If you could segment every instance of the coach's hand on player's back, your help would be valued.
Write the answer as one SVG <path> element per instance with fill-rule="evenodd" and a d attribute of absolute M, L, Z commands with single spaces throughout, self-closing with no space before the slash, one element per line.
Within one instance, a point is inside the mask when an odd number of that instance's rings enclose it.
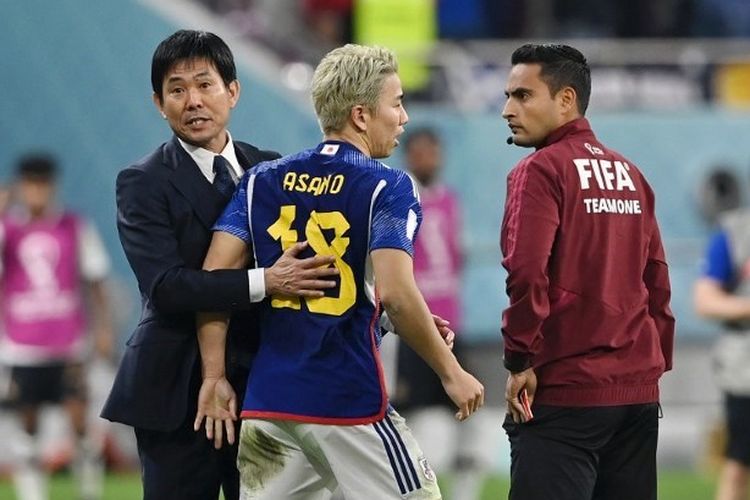
<path fill-rule="evenodd" d="M 472 375 L 459 367 L 455 371 L 448 376 L 442 378 L 441 381 L 446 393 L 457 406 L 459 410 L 454 416 L 460 421 L 466 420 L 469 416 L 478 410 L 484 403 L 484 386 Z"/>
<path fill-rule="evenodd" d="M 309 297 L 323 297 L 325 289 L 336 287 L 337 282 L 331 279 L 339 274 L 339 270 L 331 266 L 335 261 L 335 257 L 318 255 L 300 259 L 299 255 L 308 247 L 308 241 L 296 243 L 285 251 L 271 267 L 265 269 L 264 275 L 267 295 L 285 295 Z"/>

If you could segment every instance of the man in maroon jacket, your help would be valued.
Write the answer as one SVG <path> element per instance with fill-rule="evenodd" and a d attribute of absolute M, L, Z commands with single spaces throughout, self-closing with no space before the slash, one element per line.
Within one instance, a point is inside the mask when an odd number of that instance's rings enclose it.
<path fill-rule="evenodd" d="M 670 289 L 667 266 L 654 211 L 654 193 L 634 164 L 598 141 L 584 116 L 591 91 L 590 71 L 584 56 L 572 47 L 561 45 L 525 45 L 515 50 L 505 93 L 508 98 L 502 113 L 513 133 L 507 142 L 536 149 L 510 172 L 501 241 L 510 305 L 503 313 L 504 365 L 510 372 L 505 390 L 509 413 L 504 425 L 511 444 L 511 500 L 656 499 L 656 452 L 658 428 L 659 377 L 672 365 L 674 319 L 669 307 Z"/>

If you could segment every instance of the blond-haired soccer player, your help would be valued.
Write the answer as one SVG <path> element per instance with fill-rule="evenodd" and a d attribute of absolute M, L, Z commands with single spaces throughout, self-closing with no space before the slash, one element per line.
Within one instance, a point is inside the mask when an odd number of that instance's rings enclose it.
<path fill-rule="evenodd" d="M 441 337 L 414 280 L 412 267 L 413 241 L 422 217 L 416 187 L 409 175 L 390 168 L 375 159 L 390 156 L 407 121 L 395 55 L 385 48 L 347 45 L 327 53 L 315 71 L 311 92 L 325 140 L 314 148 L 258 166 L 246 175 L 218 223 L 204 267 L 208 269 L 243 266 L 250 251 L 257 265 L 273 262 L 284 249 L 300 241 L 308 241 L 312 253 L 334 256 L 339 276 L 338 287 L 321 298 L 301 299 L 278 295 L 265 303 L 261 321 L 260 348 L 253 363 L 241 415 L 243 420 L 238 458 L 243 498 L 324 498 L 338 486 L 347 499 L 441 498 L 433 471 L 399 415 L 389 404 L 378 353 L 378 320 L 383 307 L 399 334 L 438 374 L 445 389 L 458 408 L 457 419 L 464 420 L 483 404 L 484 386 L 463 369 Z M 211 379 L 202 392 L 196 423 L 197 428 L 205 414 L 207 435 L 220 442 L 224 427 L 231 434 L 234 401 L 214 394 L 215 380 L 223 376 L 226 316 L 205 313 L 198 318 L 204 377 Z"/>

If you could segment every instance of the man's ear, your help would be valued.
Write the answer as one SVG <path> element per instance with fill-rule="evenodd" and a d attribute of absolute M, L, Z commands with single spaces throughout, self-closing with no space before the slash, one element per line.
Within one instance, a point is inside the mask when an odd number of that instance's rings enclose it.
<path fill-rule="evenodd" d="M 361 105 L 357 105 L 351 108 L 350 114 L 350 118 L 355 128 L 359 132 L 366 132 L 370 116 L 370 112 L 365 106 Z"/>
<path fill-rule="evenodd" d="M 240 90 L 241 90 L 239 81 L 235 79 L 227 86 L 228 91 L 230 95 L 230 107 L 233 108 L 235 107 L 239 99 L 240 94 Z"/>
<path fill-rule="evenodd" d="M 166 120 L 166 115 L 163 110 L 163 104 L 161 99 L 155 91 L 152 95 L 152 100 L 154 104 L 159 111 L 162 118 Z"/>
<path fill-rule="evenodd" d="M 578 112 L 577 94 L 575 90 L 571 87 L 565 87 L 559 91 L 559 95 L 561 110 L 564 113 L 568 113 L 572 111 L 576 113 Z"/>

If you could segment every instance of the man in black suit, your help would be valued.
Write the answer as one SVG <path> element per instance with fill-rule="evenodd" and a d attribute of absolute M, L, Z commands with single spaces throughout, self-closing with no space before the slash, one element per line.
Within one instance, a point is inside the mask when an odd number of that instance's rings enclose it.
<path fill-rule="evenodd" d="M 164 40 L 156 49 L 152 62 L 153 101 L 174 132 L 174 137 L 144 159 L 120 172 L 117 179 L 118 230 L 124 251 L 137 278 L 142 300 L 142 318 L 129 340 L 111 393 L 102 412 L 102 417 L 134 427 L 141 461 L 144 499 L 217 499 L 221 487 L 227 500 L 239 497 L 239 479 L 235 464 L 237 444 L 217 450 L 193 427 L 201 378 L 194 312 L 233 310 L 227 351 L 226 376 L 237 393 L 242 395 L 253 350 L 255 321 L 252 304 L 271 294 L 322 296 L 322 289 L 334 286 L 332 259 L 322 257 L 296 258 L 306 245 L 299 244 L 289 249 L 271 268 L 206 272 L 200 270 L 212 236 L 211 228 L 227 202 L 244 170 L 261 161 L 275 159 L 278 155 L 232 139 L 226 127 L 240 94 L 233 57 L 227 45 L 213 33 L 181 30 Z"/>

